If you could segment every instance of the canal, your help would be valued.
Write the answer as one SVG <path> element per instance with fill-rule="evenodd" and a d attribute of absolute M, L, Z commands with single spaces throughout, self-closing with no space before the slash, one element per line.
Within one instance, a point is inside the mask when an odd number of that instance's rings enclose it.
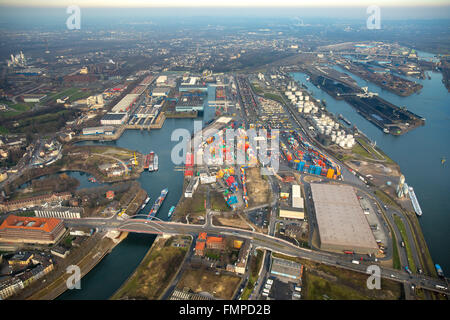
<path fill-rule="evenodd" d="M 208 101 L 215 98 L 215 87 L 208 86 L 208 97 L 205 101 L 203 116 L 196 119 L 166 119 L 162 128 L 149 131 L 131 130 L 126 130 L 118 141 L 108 142 L 87 142 L 83 144 L 97 144 L 112 145 L 138 151 L 141 153 L 146 154 L 153 150 L 159 156 L 159 170 L 155 172 L 144 171 L 138 180 L 151 198 L 143 212 L 147 213 L 163 189 L 167 187 L 169 191 L 165 200 L 156 217 L 166 220 L 169 209 L 172 205 L 176 205 L 182 195 L 183 177 L 183 172 L 176 170 L 178 166 L 173 164 L 171 160 L 171 150 L 179 141 L 171 142 L 171 135 L 174 130 L 180 128 L 188 129 L 192 133 L 194 129 L 194 120 L 207 122 L 214 118 L 214 108 L 208 106 Z M 123 241 L 81 280 L 81 290 L 68 290 L 57 299 L 76 300 L 92 299 L 105 300 L 110 298 L 136 269 L 157 236 L 130 233 L 127 238 Z"/>

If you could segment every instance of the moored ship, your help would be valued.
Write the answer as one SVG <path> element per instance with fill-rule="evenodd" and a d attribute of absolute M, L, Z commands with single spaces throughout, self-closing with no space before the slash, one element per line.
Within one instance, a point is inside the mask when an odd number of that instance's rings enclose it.
<path fill-rule="evenodd" d="M 168 192 L 168 189 L 166 188 L 162 190 L 160 195 L 156 200 L 149 213 L 148 218 L 149 219 L 153 218 L 156 214 L 161 206 Z"/>
<path fill-rule="evenodd" d="M 409 195 L 414 209 L 417 215 L 420 216 L 422 215 L 422 211 L 417 199 L 416 195 L 413 188 L 411 187 L 409 187 Z"/>
<path fill-rule="evenodd" d="M 151 151 L 149 154 L 149 158 L 148 171 L 154 171 L 154 161 L 155 155 L 154 151 Z"/>
<path fill-rule="evenodd" d="M 151 197 L 147 196 L 145 201 L 143 205 L 141 206 L 141 210 L 143 210 L 147 204 L 149 202 L 150 198 Z"/>
<path fill-rule="evenodd" d="M 149 154 L 148 153 L 145 157 L 144 168 L 144 170 L 148 170 L 149 168 L 151 155 Z"/>
<path fill-rule="evenodd" d="M 156 154 L 154 154 L 153 168 L 154 169 L 150 171 L 157 171 L 158 169 L 158 155 Z"/>

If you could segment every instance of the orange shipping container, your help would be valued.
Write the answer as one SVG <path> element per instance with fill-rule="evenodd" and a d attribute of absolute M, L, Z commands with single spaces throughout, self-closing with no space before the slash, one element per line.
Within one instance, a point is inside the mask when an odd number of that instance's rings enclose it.
<path fill-rule="evenodd" d="M 327 178 L 332 179 L 334 174 L 334 170 L 333 169 L 329 169 L 327 173 Z"/>

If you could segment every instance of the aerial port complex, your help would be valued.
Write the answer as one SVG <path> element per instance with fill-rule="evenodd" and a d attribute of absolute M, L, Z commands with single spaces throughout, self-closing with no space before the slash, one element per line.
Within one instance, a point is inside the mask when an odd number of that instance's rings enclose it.
<path fill-rule="evenodd" d="M 439 70 L 441 63 L 421 60 L 419 52 L 393 42 L 303 40 L 279 34 L 284 41 L 253 41 L 252 33 L 231 37 L 226 47 L 221 41 L 205 44 L 201 38 L 189 43 L 173 34 L 172 44 L 156 39 L 136 47 L 103 47 L 67 52 L 58 47 L 32 51 L 27 44 L 1 65 L 0 154 L 2 158 L 0 206 L 0 300 L 64 299 L 73 294 L 82 299 L 249 300 L 377 299 L 386 300 L 447 300 L 450 293 L 442 262 L 432 258 L 418 220 L 431 213 L 421 209 L 421 194 L 408 185 L 399 165 L 381 150 L 358 123 L 363 123 L 385 137 L 399 140 L 428 124 L 426 118 L 385 96 L 407 97 L 423 89 L 418 80 L 427 77 L 428 70 Z M 113 281 L 115 290 L 96 296 L 84 292 L 83 277 L 112 252 L 121 257 L 132 233 L 153 241 L 146 254 L 136 254 L 130 265 L 139 265 L 138 269 L 112 273 L 101 281 Z M 69 290 L 66 285 L 68 265 L 80 267 L 82 290 Z M 383 285 L 380 290 L 367 289 L 368 266 L 378 267 Z M 356 121 L 332 106 L 337 101 L 355 112 Z M 256 65 L 247 61 L 265 53 L 271 57 Z M 108 40 L 93 32 L 86 37 Z M 353 77 L 366 80 L 364 86 Z M 375 84 L 384 90 L 374 91 Z"/>

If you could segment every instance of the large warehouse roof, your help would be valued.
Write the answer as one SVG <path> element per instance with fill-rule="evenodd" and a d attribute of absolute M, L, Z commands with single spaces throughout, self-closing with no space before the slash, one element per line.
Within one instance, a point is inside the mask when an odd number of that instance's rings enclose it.
<path fill-rule="evenodd" d="M 355 249 L 355 251 L 376 251 L 378 247 L 369 225 L 352 187 L 348 186 L 324 184 L 316 184 L 312 183 L 311 187 L 320 238 L 321 247 L 325 248 L 344 249 Z"/>

